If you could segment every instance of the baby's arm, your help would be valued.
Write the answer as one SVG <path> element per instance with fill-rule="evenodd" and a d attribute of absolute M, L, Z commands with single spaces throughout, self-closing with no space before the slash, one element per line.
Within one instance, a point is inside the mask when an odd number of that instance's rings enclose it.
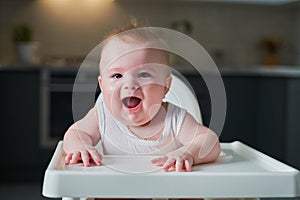
<path fill-rule="evenodd" d="M 101 165 L 101 161 L 102 157 L 99 153 L 94 146 L 100 141 L 100 137 L 97 113 L 94 106 L 87 114 L 86 116 L 72 125 L 70 127 L 67 131 L 64 136 L 63 143 L 63 148 L 66 154 L 65 160 L 67 164 L 73 164 L 78 163 L 81 159 L 85 167 L 90 165 L 90 158 L 97 165 Z"/>
<path fill-rule="evenodd" d="M 176 171 L 191 171 L 192 165 L 203 163 L 213 162 L 218 158 L 220 151 L 220 145 L 218 137 L 213 131 L 206 127 L 199 124 L 195 120 L 191 115 L 187 113 L 184 120 L 178 137 L 179 141 L 183 144 L 183 147 L 169 153 L 164 157 L 153 160 L 153 164 L 162 165 L 165 172 L 174 167 Z"/>

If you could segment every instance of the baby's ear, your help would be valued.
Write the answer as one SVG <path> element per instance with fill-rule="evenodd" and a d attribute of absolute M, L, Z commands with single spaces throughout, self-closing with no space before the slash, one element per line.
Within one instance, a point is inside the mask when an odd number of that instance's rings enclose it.
<path fill-rule="evenodd" d="M 169 90 L 172 82 L 172 77 L 170 74 L 166 79 L 165 89 L 165 93 L 166 95 Z"/>
<path fill-rule="evenodd" d="M 102 78 L 100 74 L 98 77 L 98 82 L 101 92 L 102 90 Z"/>

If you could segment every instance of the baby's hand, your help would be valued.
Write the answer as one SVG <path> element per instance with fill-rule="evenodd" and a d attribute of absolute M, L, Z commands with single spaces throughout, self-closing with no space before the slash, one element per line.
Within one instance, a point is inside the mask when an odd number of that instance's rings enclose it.
<path fill-rule="evenodd" d="M 79 148 L 75 150 L 70 153 L 66 154 L 65 159 L 65 163 L 68 164 L 76 164 L 82 162 L 83 162 L 84 166 L 86 167 L 90 166 L 90 161 L 94 163 L 98 166 L 102 165 L 102 155 L 98 152 L 94 146 L 80 146 Z"/>
<path fill-rule="evenodd" d="M 158 166 L 162 166 L 163 171 L 167 172 L 170 171 L 174 170 L 178 172 L 186 171 L 188 172 L 192 170 L 193 160 L 193 156 L 189 153 L 181 149 L 178 149 L 169 153 L 165 156 L 157 158 L 152 160 L 152 163 Z"/>

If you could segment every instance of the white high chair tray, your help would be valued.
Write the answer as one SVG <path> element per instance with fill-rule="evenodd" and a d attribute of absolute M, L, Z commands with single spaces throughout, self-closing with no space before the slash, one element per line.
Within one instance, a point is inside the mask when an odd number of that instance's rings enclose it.
<path fill-rule="evenodd" d="M 82 164 L 72 165 L 65 165 L 64 160 L 64 154 L 62 148 L 62 142 L 59 142 L 52 159 L 45 173 L 43 188 L 43 195 L 47 197 L 57 198 L 58 197 L 92 197 L 115 198 L 193 198 L 197 197 L 216 198 L 237 197 L 241 198 L 262 197 L 293 197 L 300 196 L 300 178 L 299 171 L 243 144 L 237 141 L 232 143 L 221 143 L 222 153 L 216 162 L 213 163 L 194 166 L 192 172 L 162 172 L 159 167 L 154 166 L 150 161 L 156 156 L 104 156 L 104 166 L 83 167 Z"/>

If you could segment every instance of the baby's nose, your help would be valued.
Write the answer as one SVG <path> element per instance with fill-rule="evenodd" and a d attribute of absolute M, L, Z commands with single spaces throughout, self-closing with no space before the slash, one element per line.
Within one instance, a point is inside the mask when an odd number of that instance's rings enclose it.
<path fill-rule="evenodd" d="M 125 81 L 123 85 L 123 88 L 127 90 L 135 90 L 139 88 L 139 84 L 133 79 L 129 79 L 125 80 Z"/>

